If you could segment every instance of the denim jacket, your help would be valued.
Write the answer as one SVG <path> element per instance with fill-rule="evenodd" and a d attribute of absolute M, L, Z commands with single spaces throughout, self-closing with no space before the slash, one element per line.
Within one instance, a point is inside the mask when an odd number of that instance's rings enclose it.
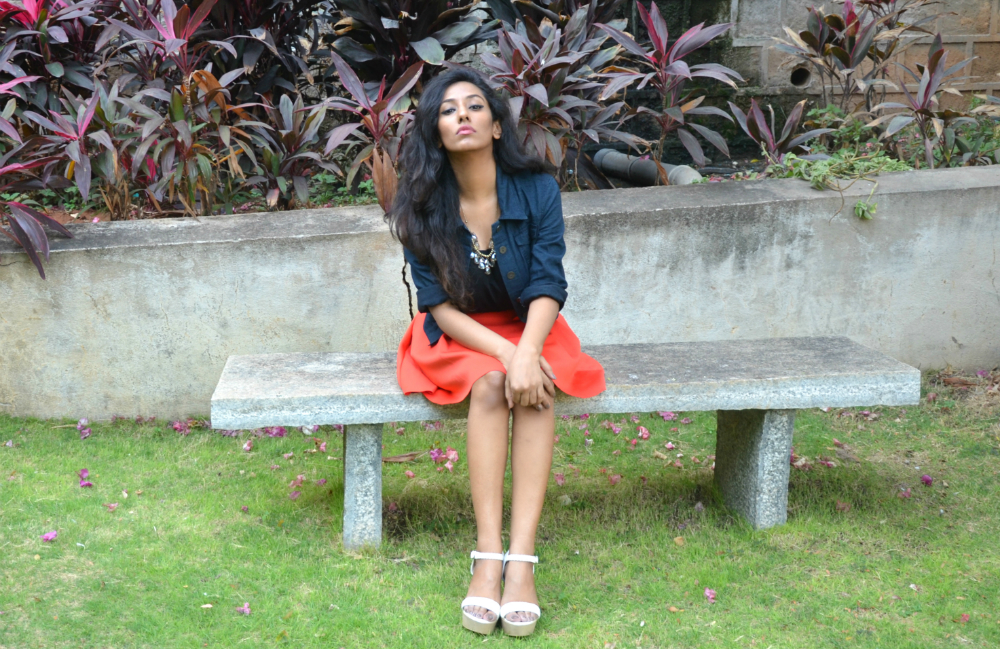
<path fill-rule="evenodd" d="M 517 316 L 526 323 L 529 303 L 540 296 L 548 296 L 556 300 L 561 309 L 567 297 L 567 284 L 562 264 L 565 252 L 564 225 L 559 187 L 554 178 L 545 173 L 508 175 L 497 165 L 497 194 L 501 217 L 491 228 L 498 262 L 492 272 L 500 272 Z M 417 294 L 418 311 L 427 313 L 430 307 L 446 302 L 450 298 L 429 266 L 419 261 L 412 252 L 404 248 L 404 256 L 409 265 Z M 443 332 L 429 312 L 424 322 L 424 329 L 431 344 L 436 344 Z M 472 253 L 470 232 L 461 222 L 457 231 L 464 255 L 468 257 Z"/>

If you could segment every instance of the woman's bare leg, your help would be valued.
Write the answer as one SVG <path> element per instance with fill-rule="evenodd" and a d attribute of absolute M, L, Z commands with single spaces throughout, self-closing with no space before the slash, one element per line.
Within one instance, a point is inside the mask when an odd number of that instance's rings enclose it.
<path fill-rule="evenodd" d="M 513 409 L 513 432 L 511 448 L 511 466 L 513 480 L 509 553 L 514 554 L 534 555 L 536 530 L 540 517 L 552 463 L 555 421 L 553 408 L 537 410 L 533 407 L 518 406 Z M 531 563 L 511 562 L 507 564 L 502 604 L 515 601 L 538 603 Z M 536 618 L 532 612 L 514 612 L 507 618 L 513 622 L 530 621 Z"/>
<path fill-rule="evenodd" d="M 481 552 L 502 553 L 503 484 L 507 461 L 510 410 L 504 393 L 505 373 L 492 370 L 474 383 L 471 392 L 466 453 L 477 529 L 477 550 Z M 492 560 L 478 560 L 467 595 L 484 597 L 500 601 L 501 562 Z M 495 620 L 495 615 L 487 610 L 479 607 L 466 607 L 469 613 L 486 620 Z"/>

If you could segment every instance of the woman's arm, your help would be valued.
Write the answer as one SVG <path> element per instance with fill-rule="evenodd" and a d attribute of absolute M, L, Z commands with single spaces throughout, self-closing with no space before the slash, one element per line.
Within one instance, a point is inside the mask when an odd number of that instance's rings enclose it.
<path fill-rule="evenodd" d="M 461 311 L 449 301 L 429 307 L 429 311 L 443 332 L 459 343 L 468 348 L 493 357 L 500 361 L 506 368 L 515 350 L 515 345 L 503 337 L 479 323 Z"/>
<path fill-rule="evenodd" d="M 506 385 L 508 401 L 511 405 L 550 407 L 555 391 L 552 382 L 555 378 L 551 368 L 542 355 L 544 343 L 558 316 L 560 303 L 548 296 L 540 296 L 529 303 L 527 321 L 524 331 L 507 367 Z"/>

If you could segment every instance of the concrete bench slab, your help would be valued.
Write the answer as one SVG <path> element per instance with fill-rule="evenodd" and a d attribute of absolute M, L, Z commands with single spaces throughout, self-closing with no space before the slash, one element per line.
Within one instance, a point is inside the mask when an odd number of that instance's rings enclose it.
<path fill-rule="evenodd" d="M 707 342 L 592 346 L 583 349 L 604 365 L 608 390 L 593 399 L 575 399 L 559 392 L 556 399 L 556 414 L 651 412 L 661 410 L 686 411 L 718 410 L 716 479 L 727 505 L 743 514 L 756 528 L 767 528 L 786 520 L 789 456 L 796 408 L 917 405 L 920 394 L 920 371 L 841 336 Z M 211 421 L 215 429 L 245 429 L 269 426 L 345 424 L 345 545 L 378 544 L 381 537 L 381 430 L 384 422 L 466 418 L 468 402 L 444 408 L 430 403 L 421 395 L 403 396 L 395 379 L 395 354 L 369 353 L 303 353 L 230 356 L 212 398 Z"/>

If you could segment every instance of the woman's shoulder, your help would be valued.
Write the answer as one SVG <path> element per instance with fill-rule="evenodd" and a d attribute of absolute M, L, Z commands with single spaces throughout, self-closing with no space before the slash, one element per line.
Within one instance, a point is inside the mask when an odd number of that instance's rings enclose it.
<path fill-rule="evenodd" d="M 558 182 L 551 174 L 544 172 L 523 171 L 510 176 L 511 182 L 520 194 L 530 203 L 547 203 L 560 192 Z"/>

